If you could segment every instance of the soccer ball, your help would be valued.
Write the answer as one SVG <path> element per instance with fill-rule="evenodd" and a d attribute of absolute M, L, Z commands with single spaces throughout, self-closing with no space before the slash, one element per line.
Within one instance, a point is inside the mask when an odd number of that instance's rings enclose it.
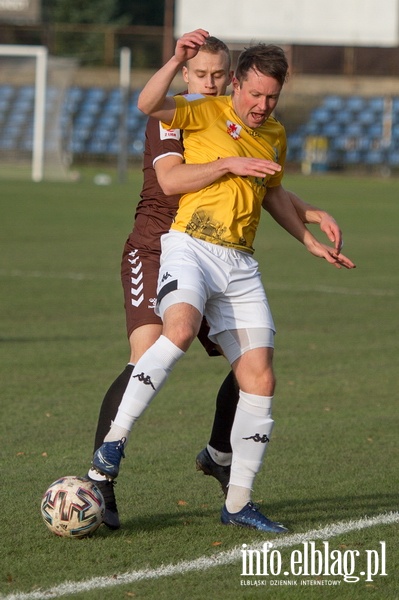
<path fill-rule="evenodd" d="M 52 483 L 44 494 L 41 503 L 41 514 L 45 523 L 49 530 L 58 536 L 65 537 L 81 538 L 92 534 L 102 523 L 105 507 L 103 496 L 97 486 L 92 482 L 81 477 L 71 476 L 65 476 Z"/>

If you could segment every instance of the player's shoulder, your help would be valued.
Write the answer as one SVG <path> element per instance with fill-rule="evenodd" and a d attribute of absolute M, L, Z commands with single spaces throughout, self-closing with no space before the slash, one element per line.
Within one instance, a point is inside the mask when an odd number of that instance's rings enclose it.
<path fill-rule="evenodd" d="M 225 105 L 228 101 L 229 96 L 213 96 L 202 94 L 197 93 L 195 94 L 188 94 L 177 96 L 175 98 L 176 104 L 198 104 L 211 107 L 212 106 L 221 105 Z"/>
<path fill-rule="evenodd" d="M 284 125 L 273 115 L 272 115 L 267 119 L 268 124 L 276 128 L 279 128 L 284 130 Z"/>
<path fill-rule="evenodd" d="M 284 136 L 285 134 L 285 128 L 283 124 L 274 116 L 271 115 L 262 126 L 262 130 L 266 135 L 272 133 Z"/>

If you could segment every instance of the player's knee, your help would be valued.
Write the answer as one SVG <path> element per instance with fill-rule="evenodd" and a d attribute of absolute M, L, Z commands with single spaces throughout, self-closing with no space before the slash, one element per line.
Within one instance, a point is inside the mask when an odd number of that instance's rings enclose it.
<path fill-rule="evenodd" d="M 254 377 L 254 387 L 258 390 L 254 393 L 265 396 L 273 396 L 276 385 L 276 379 L 272 370 L 266 370 Z"/>
<path fill-rule="evenodd" d="M 176 320 L 172 322 L 165 322 L 163 333 L 177 346 L 184 351 L 186 351 L 198 333 L 198 329 L 197 324 L 189 320 Z"/>
<path fill-rule="evenodd" d="M 238 373 L 237 376 L 239 383 L 240 389 L 248 393 L 263 396 L 273 396 L 276 385 L 276 379 L 272 369 L 252 370 L 248 369 L 247 371 Z"/>

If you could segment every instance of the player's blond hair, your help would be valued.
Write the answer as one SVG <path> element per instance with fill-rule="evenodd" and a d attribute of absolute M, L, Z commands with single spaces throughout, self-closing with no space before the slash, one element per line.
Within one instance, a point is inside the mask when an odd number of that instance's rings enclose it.
<path fill-rule="evenodd" d="M 211 54 L 218 54 L 222 52 L 225 53 L 228 61 L 227 70 L 231 70 L 231 56 L 230 51 L 228 47 L 224 42 L 217 38 L 213 36 L 209 36 L 204 44 L 200 47 L 199 52 L 207 52 Z M 187 67 L 190 61 L 187 61 L 186 66 Z"/>

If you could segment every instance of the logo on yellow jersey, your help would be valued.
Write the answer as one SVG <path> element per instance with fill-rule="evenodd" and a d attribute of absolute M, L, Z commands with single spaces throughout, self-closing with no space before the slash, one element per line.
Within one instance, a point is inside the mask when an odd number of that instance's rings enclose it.
<path fill-rule="evenodd" d="M 239 125 L 230 121 L 231 120 L 227 120 L 227 132 L 233 139 L 237 140 L 240 138 L 240 134 L 242 127 Z"/>

